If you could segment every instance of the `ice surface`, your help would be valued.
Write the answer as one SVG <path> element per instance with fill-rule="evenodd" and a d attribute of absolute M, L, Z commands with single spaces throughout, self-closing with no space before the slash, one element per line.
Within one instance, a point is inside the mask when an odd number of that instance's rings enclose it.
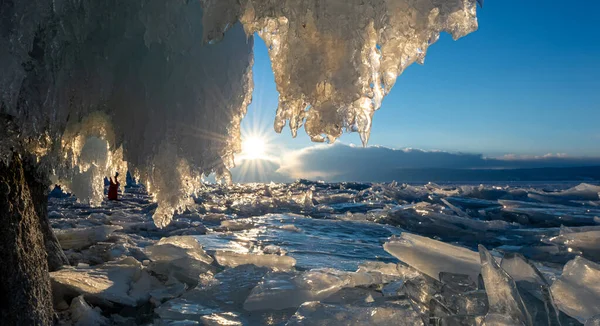
<path fill-rule="evenodd" d="M 336 321 L 336 314 L 356 313 L 356 318 L 362 321 L 362 310 L 378 315 L 378 308 L 387 311 L 389 304 L 399 301 L 408 303 L 420 322 L 430 325 L 481 325 L 484 320 L 488 324 L 516 325 L 529 323 L 515 316 L 515 289 L 534 325 L 579 325 L 597 312 L 574 319 L 552 306 L 582 309 L 593 309 L 598 296 L 590 294 L 599 282 L 591 276 L 594 268 L 578 266 L 579 275 L 559 280 L 563 264 L 583 250 L 568 246 L 565 235 L 587 244 L 577 235 L 600 230 L 597 225 L 580 224 L 567 228 L 549 227 L 523 215 L 503 210 L 496 199 L 482 200 L 464 195 L 463 187 L 425 185 L 331 184 L 300 181 L 292 184 L 271 184 L 267 193 L 262 185 L 207 185 L 198 196 L 195 210 L 175 215 L 173 223 L 162 230 L 152 226 L 149 213 L 155 206 L 140 188 L 127 190 L 119 203 L 107 202 L 96 208 L 76 202 L 74 198 L 50 198 L 50 210 L 57 212 L 51 221 L 55 229 L 113 224 L 124 227 L 105 240 L 84 248 L 66 250 L 78 268 L 66 268 L 64 273 L 70 275 L 68 284 L 53 283 L 61 319 L 68 319 L 69 300 L 83 294 L 87 302 L 104 310 L 103 314 L 116 323 L 125 324 L 154 319 L 156 325 L 196 324 L 224 322 L 247 325 L 285 324 L 302 303 L 318 301 L 319 309 L 306 322 L 319 324 L 315 317 Z M 540 209 L 549 213 L 568 210 L 582 212 L 598 208 L 589 203 L 551 204 L 526 199 L 529 188 L 479 186 L 476 197 L 499 198 L 511 207 Z M 334 214 L 357 214 L 387 216 L 401 210 L 419 213 L 403 215 L 406 225 L 415 226 L 434 215 L 433 229 L 425 230 L 429 238 L 408 233 L 384 223 L 394 222 L 385 218 L 356 221 L 332 219 Z M 217 263 L 222 252 L 236 264 L 246 262 L 247 255 L 280 259 L 282 250 L 297 261 L 297 268 L 284 272 L 249 264 L 220 268 Z M 500 263 L 489 271 L 493 277 L 479 276 L 481 265 L 480 256 L 466 248 L 476 247 L 481 238 L 494 257 L 486 257 L 484 268 L 494 260 Z M 315 198 L 332 202 L 307 208 L 291 202 L 291 197 L 304 193 L 310 188 Z M 207 224 L 207 234 L 195 236 L 164 236 L 194 229 L 201 221 Z M 118 261 L 122 255 L 134 257 L 144 265 L 135 262 L 133 277 L 122 280 L 129 272 L 125 264 Z M 479 229 L 471 226 L 492 220 L 503 221 L 512 227 Z M 74 274 L 92 281 L 88 287 L 107 288 L 98 294 L 80 284 Z M 240 209 L 239 203 L 267 202 L 259 209 Z M 231 226 L 244 225 L 235 231 L 221 228 L 223 217 L 232 222 Z M 456 237 L 454 230 L 468 231 L 481 237 Z M 442 197 L 468 216 L 462 217 L 445 205 Z M 560 297 L 548 291 L 553 282 L 564 292 Z M 397 243 L 397 251 L 382 249 L 385 242 Z M 125 265 L 122 270 L 106 271 L 112 263 Z M 419 203 L 407 204 L 404 198 L 419 198 Z M 302 232 L 290 232 L 281 226 L 293 226 Z M 111 293 L 119 299 L 101 299 Z M 204 220 L 207 214 L 224 214 Z M 495 190 L 504 194 L 481 195 Z M 541 187 L 565 189 L 564 185 Z M 387 252 L 396 253 L 401 262 Z"/>
<path fill-rule="evenodd" d="M 440 272 L 446 272 L 458 274 L 466 274 L 474 280 L 478 279 L 481 268 L 479 261 L 479 257 L 477 253 L 465 248 L 452 245 L 425 237 L 420 236 L 404 232 L 399 237 L 393 238 L 383 246 L 385 250 L 400 260 L 435 279 L 439 279 Z"/>
<path fill-rule="evenodd" d="M 600 265 L 581 257 L 577 257 L 567 263 L 564 267 L 562 275 L 559 279 L 552 284 L 551 291 L 557 306 L 562 311 L 583 323 L 588 319 L 596 315 L 600 314 Z"/>
<path fill-rule="evenodd" d="M 290 319 L 286 325 L 290 326 L 295 325 L 356 325 L 407 325 L 422 325 L 422 321 L 407 301 L 396 301 L 382 304 L 363 304 L 341 305 L 328 304 L 316 302 L 308 302 L 300 306 L 295 315 Z"/>
<path fill-rule="evenodd" d="M 304 302 L 321 300 L 340 290 L 346 284 L 346 280 L 342 279 L 337 275 L 324 271 L 309 271 L 302 273 L 269 273 L 252 291 L 244 303 L 244 309 L 249 311 L 264 310 L 278 310 L 300 306 Z"/>
<path fill-rule="evenodd" d="M 92 245 L 98 242 L 104 241 L 108 239 L 114 231 L 120 230 L 123 228 L 119 226 L 96 226 L 96 227 L 55 230 L 55 234 L 60 244 L 63 249 L 83 249 Z"/>
<path fill-rule="evenodd" d="M 72 300 L 70 307 L 71 318 L 74 326 L 102 326 L 109 325 L 109 321 L 106 317 L 102 316 L 100 308 L 92 308 L 85 300 L 83 295 L 80 295 Z"/>
<path fill-rule="evenodd" d="M 256 254 L 251 254 L 237 253 L 229 251 L 217 251 L 214 255 L 216 260 L 219 265 L 229 267 L 234 267 L 246 264 L 252 264 L 261 267 L 267 267 L 272 269 L 284 271 L 292 269 L 296 265 L 296 260 L 292 257 L 269 254 L 258 255 Z"/>
<path fill-rule="evenodd" d="M 243 310 L 242 305 L 252 290 L 268 271 L 268 269 L 254 266 L 255 265 L 243 265 L 238 267 L 228 269 L 215 275 L 214 279 L 209 279 L 203 284 L 187 292 L 180 297 L 167 301 L 155 310 L 161 317 L 174 320 L 182 320 L 189 319 L 198 320 L 200 316 L 208 316 L 223 310 L 232 309 Z"/>
<path fill-rule="evenodd" d="M 486 248 L 480 245 L 479 250 L 481 258 L 481 274 L 484 282 L 489 304 L 489 310 L 484 321 L 485 324 L 493 325 L 497 324 L 502 325 L 534 325 L 531 318 L 520 295 L 514 280 L 499 266 L 495 258 L 489 252 Z"/>

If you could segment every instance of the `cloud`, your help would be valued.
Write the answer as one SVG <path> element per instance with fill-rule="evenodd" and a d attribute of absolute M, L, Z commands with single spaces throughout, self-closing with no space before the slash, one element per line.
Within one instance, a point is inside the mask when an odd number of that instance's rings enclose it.
<path fill-rule="evenodd" d="M 291 179 L 303 178 L 308 179 L 316 179 L 335 182 L 340 181 L 385 181 L 398 180 L 404 178 L 420 178 L 443 179 L 445 175 L 454 178 L 458 178 L 457 172 L 448 170 L 488 170 L 511 169 L 562 168 L 588 166 L 600 166 L 600 158 L 570 157 L 565 154 L 549 154 L 541 156 L 526 156 L 508 155 L 501 158 L 487 158 L 480 154 L 458 153 L 452 153 L 441 151 L 425 151 L 417 149 L 394 149 L 378 146 L 363 147 L 351 146 L 338 143 L 333 145 L 317 145 L 289 153 L 283 156 L 277 175 L 287 176 Z M 496 173 L 488 177 L 509 178 Z M 473 178 L 486 176 L 482 173 L 474 174 Z M 549 174 L 548 178 L 554 177 Z M 551 171 L 546 173 L 556 173 Z M 464 177 L 469 177 L 463 173 Z"/>
<path fill-rule="evenodd" d="M 249 160 L 241 159 L 236 161 L 236 168 L 232 169 L 233 180 L 240 183 L 253 182 L 291 182 L 297 179 L 324 180 L 329 182 L 352 181 L 366 182 L 399 181 L 409 182 L 446 181 L 478 181 L 537 180 L 600 179 L 600 168 L 581 168 L 585 167 L 600 166 L 600 157 L 571 157 L 563 153 L 551 153 L 539 156 L 527 156 L 511 154 L 498 158 L 487 158 L 480 154 L 454 153 L 439 151 L 427 151 L 416 149 L 394 149 L 378 146 L 361 147 L 337 143 L 332 145 L 316 145 L 283 154 L 281 158 L 269 158 Z"/>
<path fill-rule="evenodd" d="M 231 170 L 233 182 L 238 183 L 263 183 L 276 182 L 278 183 L 283 182 L 285 183 L 295 181 L 290 177 L 277 171 L 280 169 L 280 164 L 278 159 L 269 157 L 259 159 L 236 159 L 236 167 Z"/>

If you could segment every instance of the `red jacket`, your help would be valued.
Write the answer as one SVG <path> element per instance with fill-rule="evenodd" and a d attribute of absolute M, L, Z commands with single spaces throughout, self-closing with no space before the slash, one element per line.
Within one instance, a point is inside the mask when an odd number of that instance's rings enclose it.
<path fill-rule="evenodd" d="M 117 200 L 118 198 L 118 189 L 120 184 L 116 178 L 115 179 L 116 183 L 114 182 L 113 181 L 111 177 L 108 193 L 108 199 L 111 200 Z"/>

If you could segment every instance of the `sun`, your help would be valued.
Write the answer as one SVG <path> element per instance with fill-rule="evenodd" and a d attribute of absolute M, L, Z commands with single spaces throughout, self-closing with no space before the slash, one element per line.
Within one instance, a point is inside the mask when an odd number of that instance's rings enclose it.
<path fill-rule="evenodd" d="M 242 150 L 241 154 L 244 158 L 249 159 L 258 159 L 263 158 L 267 156 L 267 142 L 264 137 L 256 136 L 249 136 L 242 141 Z"/>

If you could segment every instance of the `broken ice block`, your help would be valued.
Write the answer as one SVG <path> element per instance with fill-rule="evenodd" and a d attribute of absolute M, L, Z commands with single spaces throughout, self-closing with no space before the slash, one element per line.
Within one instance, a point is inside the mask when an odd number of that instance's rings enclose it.
<path fill-rule="evenodd" d="M 156 273 L 167 276 L 171 276 L 182 282 L 192 286 L 196 285 L 199 281 L 201 275 L 206 273 L 215 274 L 216 268 L 210 264 L 213 262 L 213 258 L 207 254 L 193 236 L 172 236 L 174 237 L 163 238 L 155 245 L 147 247 L 145 251 L 147 255 L 152 261 L 149 265 L 149 269 Z"/>
<path fill-rule="evenodd" d="M 401 294 L 404 287 L 404 280 L 400 280 L 388 284 L 382 288 L 382 292 L 383 296 L 389 297 L 390 296 L 397 296 Z"/>
<path fill-rule="evenodd" d="M 477 280 L 481 269 L 479 261 L 479 257 L 477 253 L 468 249 L 438 241 L 428 238 L 404 232 L 399 237 L 393 238 L 388 242 L 384 244 L 384 249 L 398 259 L 435 279 L 438 279 L 440 272 L 446 272 L 469 275 L 472 280 Z"/>
<path fill-rule="evenodd" d="M 216 271 L 215 267 L 198 260 L 187 257 L 177 259 L 168 261 L 164 260 L 151 262 L 148 267 L 148 269 L 155 273 L 165 276 L 172 277 L 188 285 L 193 287 L 201 280 L 202 276 L 206 274 L 211 277 Z"/>
<path fill-rule="evenodd" d="M 551 238 L 545 242 L 556 244 L 563 245 L 572 250 L 574 249 L 582 252 L 583 255 L 591 259 L 600 259 L 600 230 L 593 230 L 578 232 L 577 228 L 570 228 L 562 227 L 559 235 Z"/>
<path fill-rule="evenodd" d="M 209 315 L 219 310 L 205 306 L 199 301 L 187 298 L 182 296 L 182 297 L 171 300 L 164 303 L 153 311 L 162 319 L 179 320 L 198 320 L 202 316 Z"/>
<path fill-rule="evenodd" d="M 562 276 L 552 284 L 551 291 L 557 306 L 561 311 L 583 323 L 588 319 L 596 315 L 600 314 L 600 265 L 581 257 L 576 257 L 565 265 L 563 271 Z"/>
<path fill-rule="evenodd" d="M 498 264 L 493 256 L 483 246 L 479 245 L 479 249 L 481 258 L 481 272 L 489 302 L 489 310 L 484 322 L 487 324 L 514 325 L 533 325 L 532 320 L 519 293 L 516 285 L 514 281 Z"/>
<path fill-rule="evenodd" d="M 72 300 L 70 307 L 70 311 L 72 320 L 74 326 L 100 326 L 109 325 L 109 320 L 101 314 L 101 310 L 97 307 L 93 309 L 84 299 L 82 294 Z"/>
<path fill-rule="evenodd" d="M 404 267 L 405 266 L 398 266 L 398 264 L 391 263 L 387 263 L 375 261 L 367 261 L 359 264 L 357 272 L 377 273 L 381 273 L 382 277 L 382 283 L 387 283 L 406 278 L 415 277 L 419 274 L 416 270 Z"/>
<path fill-rule="evenodd" d="M 142 268 L 141 264 L 133 258 L 129 257 L 120 261 L 107 263 L 94 268 L 66 268 L 49 274 L 53 284 L 53 294 L 55 298 L 55 302 L 60 302 L 65 294 L 73 293 L 78 294 L 83 294 L 86 300 L 91 303 L 96 304 L 110 305 L 110 302 L 131 306 L 137 305 L 137 298 L 131 296 L 129 293 L 132 284 L 140 275 Z"/>
<path fill-rule="evenodd" d="M 92 245 L 98 242 L 104 241 L 110 237 L 113 232 L 123 228 L 119 226 L 109 226 L 104 225 L 85 228 L 79 228 L 55 230 L 55 234 L 61 246 L 64 250 L 73 249 L 83 249 Z"/>
<path fill-rule="evenodd" d="M 309 301 L 318 301 L 326 298 L 339 290 L 345 285 L 346 281 L 342 279 L 338 276 L 324 271 L 310 271 L 302 273 L 269 273 L 265 277 L 252 291 L 244 303 L 244 309 L 249 311 L 262 310 L 280 310 L 299 306 L 303 303 Z"/>
<path fill-rule="evenodd" d="M 156 261 L 163 260 L 167 261 L 187 257 L 209 264 L 213 263 L 213 258 L 206 253 L 196 239 L 192 236 L 173 236 L 171 237 L 163 238 L 154 245 L 146 248 L 146 253 L 151 260 Z"/>
<path fill-rule="evenodd" d="M 419 316 L 412 308 L 409 302 L 405 300 L 382 303 L 350 304 L 343 305 L 329 304 L 317 302 L 310 302 L 304 303 L 290 319 L 286 325 L 291 326 L 318 325 L 354 325 L 358 326 L 367 325 L 391 325 L 389 326 L 419 325 L 423 324 Z"/>
<path fill-rule="evenodd" d="M 214 255 L 219 265 L 229 267 L 235 267 L 240 265 L 249 264 L 255 265 L 261 267 L 266 267 L 277 270 L 281 270 L 283 271 L 292 269 L 295 265 L 296 261 L 293 257 L 268 254 L 261 255 L 251 254 L 237 253 L 229 251 L 224 251 L 218 250 Z"/>
<path fill-rule="evenodd" d="M 505 270 L 514 280 L 525 305 L 535 324 L 556 325 L 560 325 L 561 316 L 555 304 L 550 291 L 550 285 L 540 271 L 522 255 L 513 253 L 506 253 L 502 259 L 501 268 Z"/>

